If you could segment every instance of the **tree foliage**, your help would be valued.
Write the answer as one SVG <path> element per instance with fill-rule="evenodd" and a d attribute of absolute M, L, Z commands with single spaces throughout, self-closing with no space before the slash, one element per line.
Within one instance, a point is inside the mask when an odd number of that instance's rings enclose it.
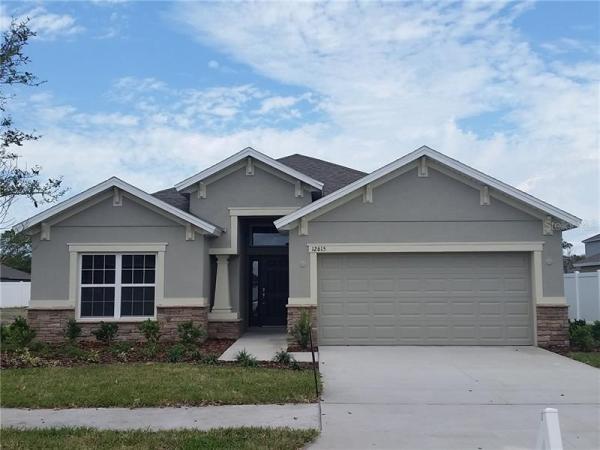
<path fill-rule="evenodd" d="M 15 127 L 12 117 L 7 112 L 7 107 L 10 100 L 15 96 L 6 91 L 13 85 L 37 86 L 43 83 L 35 75 L 24 68 L 31 60 L 23 53 L 29 39 L 36 35 L 28 26 L 28 19 L 21 21 L 13 20 L 7 30 L 3 32 L 0 53 L 0 111 L 2 115 L 0 119 L 0 224 L 5 223 L 9 208 L 17 198 L 27 198 L 37 207 L 42 204 L 52 202 L 61 196 L 65 191 L 61 186 L 62 178 L 39 179 L 41 168 L 37 166 L 27 168 L 19 167 L 19 155 L 10 150 L 11 147 L 21 147 L 25 142 L 39 139 L 39 135 L 22 131 Z"/>
<path fill-rule="evenodd" d="M 566 241 L 562 240 L 561 245 L 563 252 L 563 273 L 570 273 L 574 272 L 575 268 L 574 269 L 574 264 L 584 259 L 586 257 L 583 255 L 577 255 L 572 253 L 573 244 Z"/>
<path fill-rule="evenodd" d="M 31 241 L 30 237 L 22 233 L 17 233 L 11 229 L 3 233 L 0 237 L 0 260 L 2 264 L 20 270 L 27 272 L 31 272 Z"/>

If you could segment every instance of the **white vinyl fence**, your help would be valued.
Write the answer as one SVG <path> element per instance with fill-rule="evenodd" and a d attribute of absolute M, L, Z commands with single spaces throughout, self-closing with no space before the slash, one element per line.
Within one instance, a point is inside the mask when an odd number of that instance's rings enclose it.
<path fill-rule="evenodd" d="M 22 281 L 20 282 L 0 282 L 0 308 L 22 307 L 26 307 L 29 305 L 30 297 L 31 284 L 28 280 L 27 282 Z"/>
<path fill-rule="evenodd" d="M 592 322 L 596 320 L 600 320 L 600 270 L 593 272 L 577 272 L 564 274 L 564 284 L 565 294 L 569 307 L 569 319 L 575 319 L 585 320 L 588 322 Z"/>

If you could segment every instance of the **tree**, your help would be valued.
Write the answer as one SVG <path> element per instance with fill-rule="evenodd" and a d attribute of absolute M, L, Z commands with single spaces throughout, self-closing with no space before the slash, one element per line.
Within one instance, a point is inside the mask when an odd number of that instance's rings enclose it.
<path fill-rule="evenodd" d="M 584 259 L 586 256 L 582 255 L 571 254 L 574 245 L 566 241 L 562 240 L 561 245 L 563 252 L 563 273 L 572 273 L 575 269 L 573 264 Z"/>
<path fill-rule="evenodd" d="M 31 272 L 31 241 L 30 237 L 22 233 L 17 233 L 11 229 L 3 233 L 0 237 L 0 260 L 2 264 L 22 271 Z"/>
<path fill-rule="evenodd" d="M 18 22 L 14 18 L 9 27 L 2 35 L 2 44 L 0 50 L 0 111 L 2 115 L 0 122 L 0 224 L 5 223 L 9 208 L 17 198 L 27 198 L 37 207 L 42 204 L 56 201 L 66 191 L 61 188 L 62 178 L 51 178 L 44 181 L 40 179 L 41 167 L 21 168 L 18 163 L 19 155 L 9 149 L 14 146 L 21 147 L 25 142 L 39 139 L 39 135 L 22 131 L 14 126 L 12 117 L 7 113 L 7 102 L 15 96 L 5 92 L 12 85 L 38 86 L 42 83 L 35 75 L 24 69 L 30 60 L 23 52 L 30 38 L 36 35 L 28 26 L 28 19 Z"/>

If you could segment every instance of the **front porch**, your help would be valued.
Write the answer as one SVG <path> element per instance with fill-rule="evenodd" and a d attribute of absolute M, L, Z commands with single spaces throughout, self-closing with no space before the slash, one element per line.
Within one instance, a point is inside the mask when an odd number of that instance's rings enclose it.
<path fill-rule="evenodd" d="M 250 328 L 231 346 L 223 353 L 219 359 L 221 361 L 235 361 L 236 355 L 244 349 L 259 361 L 271 361 L 277 352 L 287 349 L 288 343 L 288 336 L 285 327 L 258 327 L 254 328 Z M 298 362 L 312 362 L 312 357 L 310 352 L 289 352 Z M 318 353 L 315 353 L 315 357 L 318 362 Z"/>

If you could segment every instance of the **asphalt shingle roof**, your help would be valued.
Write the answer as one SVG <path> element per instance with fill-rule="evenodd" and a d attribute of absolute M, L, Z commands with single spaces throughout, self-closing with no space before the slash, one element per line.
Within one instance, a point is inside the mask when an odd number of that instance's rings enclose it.
<path fill-rule="evenodd" d="M 596 265 L 600 266 L 600 254 L 596 254 L 585 258 L 573 264 L 573 266 L 578 267 L 584 265 Z"/>
<path fill-rule="evenodd" d="M 367 175 L 367 173 L 319 159 L 299 154 L 294 154 L 285 157 L 279 158 L 278 161 L 294 169 L 319 181 L 324 183 L 323 192 L 323 196 L 327 195 Z"/>
<path fill-rule="evenodd" d="M 0 277 L 4 280 L 30 280 L 32 276 L 28 273 L 2 264 L 0 267 Z"/>
<path fill-rule="evenodd" d="M 155 197 L 165 202 L 186 212 L 189 212 L 189 194 L 180 193 L 174 188 L 171 188 L 163 190 L 151 194 Z"/>
<path fill-rule="evenodd" d="M 582 241 L 583 243 L 587 243 L 596 241 L 600 240 L 600 234 L 599 234 L 592 236 Z"/>

